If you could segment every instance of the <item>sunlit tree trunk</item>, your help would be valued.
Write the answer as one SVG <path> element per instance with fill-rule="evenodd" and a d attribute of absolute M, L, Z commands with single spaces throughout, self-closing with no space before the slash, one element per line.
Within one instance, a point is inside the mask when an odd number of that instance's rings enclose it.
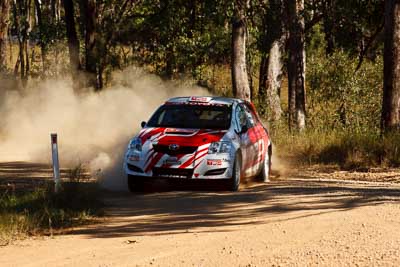
<path fill-rule="evenodd" d="M 281 40 L 277 40 L 272 43 L 271 49 L 270 47 L 268 58 L 266 58 L 267 64 L 266 73 L 259 78 L 262 78 L 259 90 L 260 98 L 263 98 L 263 102 L 267 108 L 270 120 L 275 121 L 280 120 L 282 114 L 282 110 L 280 100 L 280 92 L 281 88 L 283 71 L 283 67 L 284 45 Z"/>
<path fill-rule="evenodd" d="M 7 55 L 6 51 L 7 49 L 7 36 L 9 21 L 10 4 L 9 0 L 1 0 L 0 5 L 0 72 L 4 71 L 6 69 Z"/>
<path fill-rule="evenodd" d="M 232 24 L 232 68 L 231 66 L 232 78 L 233 92 L 235 97 L 246 100 L 250 100 L 251 95 L 248 77 L 246 61 L 246 40 L 247 36 L 246 17 L 245 13 L 248 4 L 248 0 L 235 0 L 235 15 Z"/>
<path fill-rule="evenodd" d="M 384 57 L 384 89 L 382 111 L 382 130 L 386 131 L 393 129 L 400 130 L 400 0 L 386 0 L 385 7 L 385 24 Z"/>
<path fill-rule="evenodd" d="M 289 51 L 288 74 L 289 98 L 289 128 L 291 129 L 296 128 L 301 131 L 305 129 L 306 110 L 305 109 L 305 34 L 304 30 L 305 27 L 303 14 L 304 10 L 304 0 L 298 0 L 294 1 L 288 0 L 287 3 L 288 7 L 289 25 Z"/>
<path fill-rule="evenodd" d="M 282 80 L 284 62 L 283 62 L 287 37 L 286 22 L 286 15 L 283 0 L 275 0 L 270 1 L 269 12 L 267 12 L 265 20 L 265 35 L 263 47 L 264 52 L 262 56 L 260 67 L 259 94 L 259 100 L 262 105 L 262 112 L 266 111 L 270 120 L 275 121 L 279 120 L 282 114 L 282 110 L 280 100 L 280 92 Z"/>

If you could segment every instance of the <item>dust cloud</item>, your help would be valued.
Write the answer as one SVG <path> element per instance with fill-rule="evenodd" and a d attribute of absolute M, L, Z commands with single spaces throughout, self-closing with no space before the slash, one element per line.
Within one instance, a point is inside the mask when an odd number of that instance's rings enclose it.
<path fill-rule="evenodd" d="M 101 179 L 103 185 L 108 188 L 117 190 L 125 188 L 125 178 L 122 172 L 122 160 L 128 141 L 139 129 L 141 120 L 147 120 L 157 107 L 169 97 L 187 95 L 205 95 L 209 93 L 205 90 L 184 82 L 175 83 L 164 81 L 157 76 L 148 73 L 137 67 L 132 67 L 113 74 L 111 86 L 98 93 L 90 92 L 84 92 L 78 96 L 74 93 L 72 83 L 69 78 L 53 80 L 33 81 L 24 90 L 3 90 L 0 102 L 0 161 L 26 161 L 46 163 L 51 163 L 50 138 L 50 133 L 57 133 L 59 140 L 59 154 L 61 167 L 68 168 L 83 164 L 94 174 Z"/>
<path fill-rule="evenodd" d="M 277 151 L 275 147 L 273 147 L 272 162 L 272 170 L 271 168 L 272 174 L 272 179 L 281 179 L 287 176 L 290 172 L 289 170 L 291 169 L 290 164 L 289 162 L 288 162 L 283 158 L 279 156 Z"/>

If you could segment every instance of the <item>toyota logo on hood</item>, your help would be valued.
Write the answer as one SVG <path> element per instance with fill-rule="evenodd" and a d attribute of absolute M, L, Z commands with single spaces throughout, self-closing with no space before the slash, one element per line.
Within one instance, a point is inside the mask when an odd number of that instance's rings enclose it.
<path fill-rule="evenodd" d="M 174 151 L 178 150 L 180 146 L 177 144 L 172 144 L 170 145 L 169 146 L 169 150 Z"/>

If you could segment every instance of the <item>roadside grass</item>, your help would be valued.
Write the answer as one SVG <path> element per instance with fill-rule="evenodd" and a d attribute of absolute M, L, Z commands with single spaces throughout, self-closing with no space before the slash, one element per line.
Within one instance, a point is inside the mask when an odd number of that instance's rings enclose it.
<path fill-rule="evenodd" d="M 46 186 L 31 190 L 15 191 L 11 187 L 4 190 L 0 191 L 0 245 L 5 245 L 16 239 L 20 239 L 35 235 L 51 235 L 69 227 L 82 225 L 90 222 L 97 216 L 101 216 L 103 204 L 100 200 L 100 191 L 96 183 L 88 182 L 64 182 L 58 194 L 54 193 L 54 185 L 49 182 Z"/>
<path fill-rule="evenodd" d="M 323 164 L 336 165 L 345 170 L 367 171 L 373 167 L 400 167 L 400 133 L 390 133 L 382 137 L 378 131 L 355 132 L 348 130 L 308 130 L 301 133 L 291 134 L 286 130 L 280 128 L 272 133 L 274 143 L 279 157 L 286 159 L 293 164 L 305 164 L 309 165 L 316 164 Z"/>

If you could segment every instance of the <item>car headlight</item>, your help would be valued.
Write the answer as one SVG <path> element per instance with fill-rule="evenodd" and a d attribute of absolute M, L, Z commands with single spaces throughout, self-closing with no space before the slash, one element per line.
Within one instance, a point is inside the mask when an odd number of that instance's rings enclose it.
<path fill-rule="evenodd" d="M 129 144 L 128 149 L 135 150 L 141 152 L 142 150 L 142 144 L 140 138 L 135 138 L 131 140 Z"/>
<path fill-rule="evenodd" d="M 209 147 L 208 154 L 225 153 L 229 153 L 231 149 L 231 144 L 230 142 L 222 141 L 220 142 L 215 142 L 211 143 Z"/>

